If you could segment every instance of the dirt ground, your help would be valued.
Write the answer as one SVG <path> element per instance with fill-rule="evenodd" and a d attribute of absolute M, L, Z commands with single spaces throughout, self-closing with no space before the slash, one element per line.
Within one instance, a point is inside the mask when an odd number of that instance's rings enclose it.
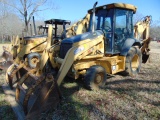
<path fill-rule="evenodd" d="M 151 53 L 160 53 L 160 42 L 152 41 L 150 45 L 151 51 Z"/>
<path fill-rule="evenodd" d="M 74 119 L 81 120 L 126 120 L 128 119 L 133 120 L 137 119 L 154 120 L 160 120 L 160 44 L 155 41 L 152 41 L 150 47 L 151 48 L 150 55 L 150 60 L 146 64 L 142 64 L 141 72 L 135 77 L 125 76 L 120 75 L 122 74 L 117 74 L 113 76 L 108 76 L 106 84 L 104 88 L 98 91 L 89 91 L 84 88 L 82 80 L 76 82 L 67 78 L 65 80 L 62 84 L 60 88 L 63 95 L 63 99 L 58 107 L 46 113 L 43 113 L 42 118 L 44 120 L 76 120 Z M 0 85 L 2 85 L 4 77 L 4 73 L 0 75 L 1 80 Z M 0 118 L 4 118 L 5 114 L 1 116 L 2 110 L 0 105 Z M 3 92 L 0 90 L 0 94 L 4 96 Z M 1 47 L 3 45 L 0 45 L 0 49 Z M 10 118 L 15 119 L 14 117 Z"/>

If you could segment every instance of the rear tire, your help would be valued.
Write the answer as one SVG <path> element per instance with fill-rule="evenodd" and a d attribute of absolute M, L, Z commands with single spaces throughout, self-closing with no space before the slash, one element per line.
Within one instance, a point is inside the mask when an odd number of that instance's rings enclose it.
<path fill-rule="evenodd" d="M 105 69 L 101 66 L 95 65 L 96 66 L 92 66 L 88 69 L 84 78 L 85 87 L 89 90 L 97 90 L 105 85 L 107 77 Z"/>
<path fill-rule="evenodd" d="M 142 59 L 142 54 L 139 48 L 132 46 L 134 47 L 131 47 L 126 57 L 125 69 L 125 73 L 130 75 L 131 76 L 136 76 L 139 72 L 141 67 Z"/>

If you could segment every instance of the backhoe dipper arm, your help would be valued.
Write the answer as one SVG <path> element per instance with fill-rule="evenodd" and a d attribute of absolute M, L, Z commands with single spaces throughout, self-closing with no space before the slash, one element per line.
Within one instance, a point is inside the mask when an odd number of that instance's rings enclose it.
<path fill-rule="evenodd" d="M 145 63 L 146 63 L 149 57 L 149 53 L 150 49 L 149 47 L 150 41 L 149 32 L 151 20 L 151 16 L 147 16 L 141 21 L 136 23 L 136 25 L 134 27 L 134 37 L 137 39 L 142 39 L 142 43 L 141 50 L 143 56 L 142 57 L 142 62 Z"/>
<path fill-rule="evenodd" d="M 88 14 L 81 20 L 80 20 L 71 26 L 72 27 L 67 28 L 66 32 L 66 36 L 67 38 L 73 36 L 80 34 L 81 34 L 87 31 L 89 22 L 90 20 L 90 14 Z M 84 30 L 86 31 L 83 31 Z"/>
<path fill-rule="evenodd" d="M 142 40 L 150 38 L 149 37 L 149 31 L 151 20 L 151 16 L 147 16 L 145 17 L 144 18 L 142 21 L 137 22 L 135 26 L 134 27 L 134 37 L 137 39 L 144 39 Z"/>

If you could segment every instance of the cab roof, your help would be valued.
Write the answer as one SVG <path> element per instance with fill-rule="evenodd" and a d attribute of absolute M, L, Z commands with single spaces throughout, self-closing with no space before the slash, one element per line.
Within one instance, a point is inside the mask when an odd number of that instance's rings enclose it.
<path fill-rule="evenodd" d="M 70 25 L 71 21 L 67 20 L 57 19 L 52 19 L 44 21 L 46 25 L 47 24 L 54 24 L 63 25 L 63 23 L 68 24 Z"/>
<path fill-rule="evenodd" d="M 114 3 L 110 4 L 107 4 L 102 6 L 96 7 L 96 10 L 100 9 L 104 9 L 107 8 L 105 9 L 117 8 L 131 10 L 133 10 L 134 13 L 136 13 L 137 7 L 134 6 L 134 5 L 122 3 Z M 92 10 L 94 9 L 90 9 L 89 11 L 88 9 L 88 13 L 92 13 Z"/>

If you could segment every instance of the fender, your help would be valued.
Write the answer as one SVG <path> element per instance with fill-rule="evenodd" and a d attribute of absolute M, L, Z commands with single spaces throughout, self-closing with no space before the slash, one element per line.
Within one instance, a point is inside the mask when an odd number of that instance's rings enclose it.
<path fill-rule="evenodd" d="M 131 47 L 137 45 L 135 46 L 139 46 L 140 49 L 141 45 L 141 44 L 139 40 L 131 38 L 130 38 L 126 39 L 126 40 L 123 45 L 121 50 L 120 55 L 125 56 L 126 56 L 128 52 Z"/>

